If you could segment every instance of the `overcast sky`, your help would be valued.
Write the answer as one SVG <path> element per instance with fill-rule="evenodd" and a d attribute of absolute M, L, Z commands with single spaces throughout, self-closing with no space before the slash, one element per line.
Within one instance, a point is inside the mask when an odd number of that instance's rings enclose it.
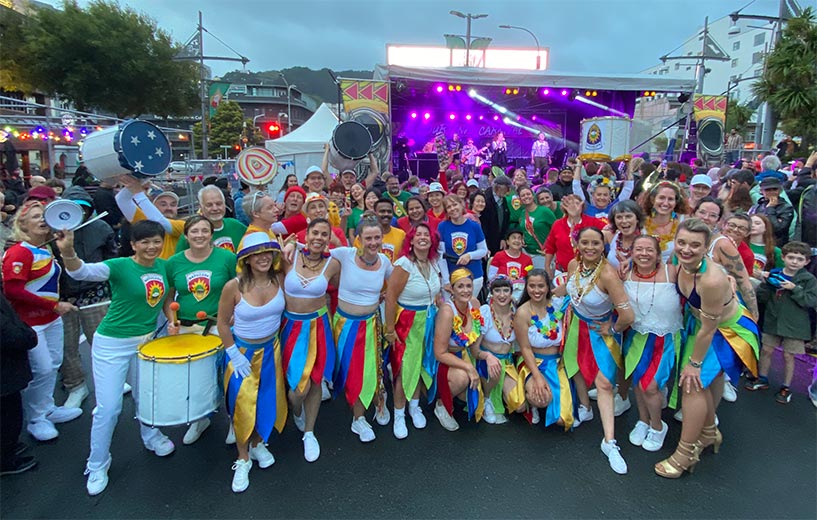
<path fill-rule="evenodd" d="M 776 15 L 778 0 L 608 0 L 496 0 L 492 2 L 477 0 L 321 0 L 120 0 L 120 4 L 148 14 L 177 40 L 184 41 L 195 31 L 198 11 L 203 11 L 205 28 L 249 59 L 248 70 L 257 71 L 299 66 L 335 69 L 372 69 L 376 64 L 385 62 L 386 43 L 427 44 L 443 45 L 443 34 L 465 34 L 466 21 L 449 14 L 450 9 L 490 16 L 472 22 L 472 35 L 492 37 L 496 46 L 534 46 L 532 38 L 522 31 L 498 29 L 499 24 L 524 26 L 536 34 L 542 47 L 550 47 L 550 70 L 584 73 L 636 73 L 657 63 L 659 56 L 670 51 L 703 25 L 704 18 L 717 19 L 751 3 L 744 13 Z M 210 36 L 205 35 L 206 55 L 230 56 L 234 55 Z M 216 76 L 236 68 L 236 63 L 208 61 Z M 799 5 L 807 5 L 814 0 L 801 0 Z M 82 6 L 90 0 L 78 0 Z M 60 0 L 46 0 L 58 5 Z"/>

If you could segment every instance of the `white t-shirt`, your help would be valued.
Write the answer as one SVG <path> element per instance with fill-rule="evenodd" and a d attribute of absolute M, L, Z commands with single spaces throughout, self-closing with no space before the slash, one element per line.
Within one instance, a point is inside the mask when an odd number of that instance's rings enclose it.
<path fill-rule="evenodd" d="M 330 255 L 341 263 L 341 271 L 338 292 L 338 299 L 354 305 L 367 306 L 380 303 L 380 296 L 384 283 L 389 277 L 392 271 L 392 263 L 386 255 L 379 253 L 380 263 L 378 270 L 374 271 L 365 270 L 357 266 L 355 259 L 357 255 L 357 249 L 353 247 L 340 247 L 330 250 Z"/>
<path fill-rule="evenodd" d="M 422 274 L 417 264 L 413 262 L 407 257 L 400 257 L 395 261 L 394 265 L 399 267 L 406 271 L 409 275 L 406 285 L 398 298 L 398 302 L 403 305 L 414 306 L 427 306 L 432 304 L 436 296 L 440 293 L 441 287 L 440 271 L 435 262 L 429 262 L 430 273 L 427 280 Z"/>

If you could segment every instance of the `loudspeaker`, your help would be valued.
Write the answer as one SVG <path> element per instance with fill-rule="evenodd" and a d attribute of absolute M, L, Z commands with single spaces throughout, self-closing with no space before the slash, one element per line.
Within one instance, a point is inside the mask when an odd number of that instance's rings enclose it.
<path fill-rule="evenodd" d="M 697 141 L 699 151 L 711 155 L 718 155 L 722 154 L 724 135 L 723 123 L 719 119 L 713 118 L 705 118 L 698 123 Z"/>

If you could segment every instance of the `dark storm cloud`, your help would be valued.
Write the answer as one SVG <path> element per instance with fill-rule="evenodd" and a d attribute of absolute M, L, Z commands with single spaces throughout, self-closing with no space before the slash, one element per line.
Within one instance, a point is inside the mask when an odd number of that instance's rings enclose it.
<path fill-rule="evenodd" d="M 386 43 L 443 44 L 444 33 L 463 34 L 466 22 L 447 13 L 451 10 L 489 14 L 488 18 L 473 21 L 473 35 L 493 37 L 493 46 L 533 46 L 533 38 L 521 31 L 498 29 L 500 23 L 527 27 L 537 35 L 542 46 L 551 48 L 549 69 L 569 72 L 634 73 L 654 65 L 662 54 L 669 52 L 702 25 L 707 15 L 712 21 L 748 4 L 749 0 L 532 0 L 457 1 L 427 0 L 287 0 L 248 0 L 237 2 L 222 0 L 119 0 L 122 4 L 146 13 L 178 40 L 183 41 L 195 31 L 198 10 L 203 11 L 205 28 L 251 60 L 248 70 L 265 70 L 299 66 L 340 69 L 372 69 L 376 63 L 385 63 Z M 777 0 L 756 0 L 745 12 L 776 14 Z M 205 50 L 208 55 L 232 56 L 231 52 L 211 37 L 205 36 Z M 215 74 L 235 69 L 235 64 L 227 62 L 209 62 Z"/>

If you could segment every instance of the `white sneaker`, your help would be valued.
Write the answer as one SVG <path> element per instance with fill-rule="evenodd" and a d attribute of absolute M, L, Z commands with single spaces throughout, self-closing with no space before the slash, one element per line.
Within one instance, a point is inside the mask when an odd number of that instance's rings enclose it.
<path fill-rule="evenodd" d="M 632 430 L 629 435 L 629 440 L 633 445 L 638 446 L 642 446 L 645 440 L 650 429 L 649 424 L 639 420 L 635 426 Z"/>
<path fill-rule="evenodd" d="M 63 407 L 68 408 L 80 408 L 83 402 L 89 395 L 89 390 L 86 384 L 84 383 L 79 386 L 71 390 L 63 406 Z"/>
<path fill-rule="evenodd" d="M 306 461 L 311 463 L 315 461 L 319 458 L 320 454 L 320 446 L 313 432 L 305 432 L 302 438 L 304 446 L 304 457 Z"/>
<path fill-rule="evenodd" d="M 583 423 L 593 420 L 594 416 L 593 411 L 591 407 L 585 407 L 584 405 L 580 404 L 578 408 L 578 417 L 579 421 Z"/>
<path fill-rule="evenodd" d="M 366 421 L 365 417 L 362 416 L 353 420 L 351 427 L 352 432 L 358 435 L 361 442 L 367 443 L 375 440 L 376 436 L 370 424 Z"/>
<path fill-rule="evenodd" d="M 629 398 L 624 399 L 616 392 L 614 399 L 614 416 L 618 417 L 627 411 L 631 408 L 631 404 Z"/>
<path fill-rule="evenodd" d="M 641 446 L 646 450 L 652 452 L 659 451 L 663 446 L 664 441 L 668 431 L 668 425 L 662 421 L 661 423 L 662 427 L 661 432 L 650 428 L 645 440 Z"/>
<path fill-rule="evenodd" d="M 123 386 L 123 395 L 125 395 L 131 392 L 132 391 L 132 387 L 129 383 L 125 382 Z"/>
<path fill-rule="evenodd" d="M 531 423 L 534 424 L 539 424 L 541 419 L 539 409 L 535 407 L 534 406 L 531 410 Z"/>
<path fill-rule="evenodd" d="M 210 418 L 205 418 L 194 422 L 190 425 L 183 438 L 183 445 L 190 445 L 196 442 L 202 434 L 211 424 Z"/>
<path fill-rule="evenodd" d="M 419 406 L 417 407 L 413 407 L 409 404 L 409 414 L 411 418 L 413 425 L 416 429 L 424 429 L 427 425 L 427 421 L 424 415 L 422 410 Z"/>
<path fill-rule="evenodd" d="M 86 490 L 90 496 L 96 496 L 103 492 L 106 488 L 109 482 L 108 473 L 111 463 L 111 458 L 102 468 L 98 469 L 100 470 L 91 471 L 86 468 L 85 473 L 88 476 L 86 484 Z"/>
<path fill-rule="evenodd" d="M 231 445 L 236 443 L 236 441 L 234 427 L 231 420 L 229 424 L 228 432 L 226 437 L 225 440 L 225 444 Z"/>
<path fill-rule="evenodd" d="M 45 417 L 53 424 L 65 423 L 74 420 L 82 415 L 82 408 L 71 408 L 63 406 L 53 408 Z"/>
<path fill-rule="evenodd" d="M 737 395 L 736 388 L 732 385 L 730 381 L 724 380 L 723 399 L 728 402 L 735 402 L 737 399 Z"/>
<path fill-rule="evenodd" d="M 676 421 L 681 422 L 683 421 L 683 416 L 682 409 L 678 409 L 678 410 L 673 416 L 673 417 Z"/>
<path fill-rule="evenodd" d="M 620 453 L 620 448 L 615 440 L 607 441 L 603 439 L 601 443 L 601 450 L 607 457 L 611 468 L 618 474 L 627 474 L 627 465 Z"/>
<path fill-rule="evenodd" d="M 405 414 L 399 414 L 395 412 L 393 427 L 393 431 L 394 435 L 397 439 L 404 439 L 408 436 L 408 432 L 405 418 Z"/>
<path fill-rule="evenodd" d="M 377 409 L 375 415 L 375 419 L 378 424 L 382 426 L 388 425 L 391 419 L 391 414 L 387 406 L 387 396 L 386 392 L 383 392 L 383 396 L 382 403 Z"/>
<path fill-rule="evenodd" d="M 292 414 L 293 421 L 299 431 L 304 432 L 305 430 L 305 412 L 302 404 L 299 415 Z"/>
<path fill-rule="evenodd" d="M 449 431 L 457 431 L 459 428 L 457 421 L 450 415 L 439 400 L 435 406 L 434 413 L 443 428 Z"/>
<path fill-rule="evenodd" d="M 497 418 L 493 404 L 489 397 L 484 402 L 483 420 L 489 424 L 497 424 Z"/>
<path fill-rule="evenodd" d="M 250 459 L 258 462 L 259 468 L 263 469 L 267 468 L 275 463 L 274 457 L 263 442 L 259 442 L 254 447 L 250 447 L 249 454 Z"/>
<path fill-rule="evenodd" d="M 328 387 L 327 381 L 323 378 L 321 382 L 322 401 L 326 401 L 331 399 L 331 393 Z"/>
<path fill-rule="evenodd" d="M 237 459 L 232 467 L 234 474 L 232 482 L 232 491 L 235 493 L 240 493 L 246 490 L 249 485 L 249 473 L 252 467 L 252 460 L 247 460 Z"/>
<path fill-rule="evenodd" d="M 598 396 L 598 390 L 595 388 L 593 388 L 588 390 L 588 397 L 592 400 L 597 400 Z"/>
<path fill-rule="evenodd" d="M 151 440 L 144 444 L 145 448 L 154 452 L 157 456 L 162 457 L 170 455 L 176 449 L 174 444 L 166 435 L 157 432 Z"/>
<path fill-rule="evenodd" d="M 29 423 L 27 426 L 27 431 L 38 441 L 43 442 L 55 439 L 59 434 L 53 423 L 52 423 L 46 419 L 42 419 L 37 421 Z"/>

